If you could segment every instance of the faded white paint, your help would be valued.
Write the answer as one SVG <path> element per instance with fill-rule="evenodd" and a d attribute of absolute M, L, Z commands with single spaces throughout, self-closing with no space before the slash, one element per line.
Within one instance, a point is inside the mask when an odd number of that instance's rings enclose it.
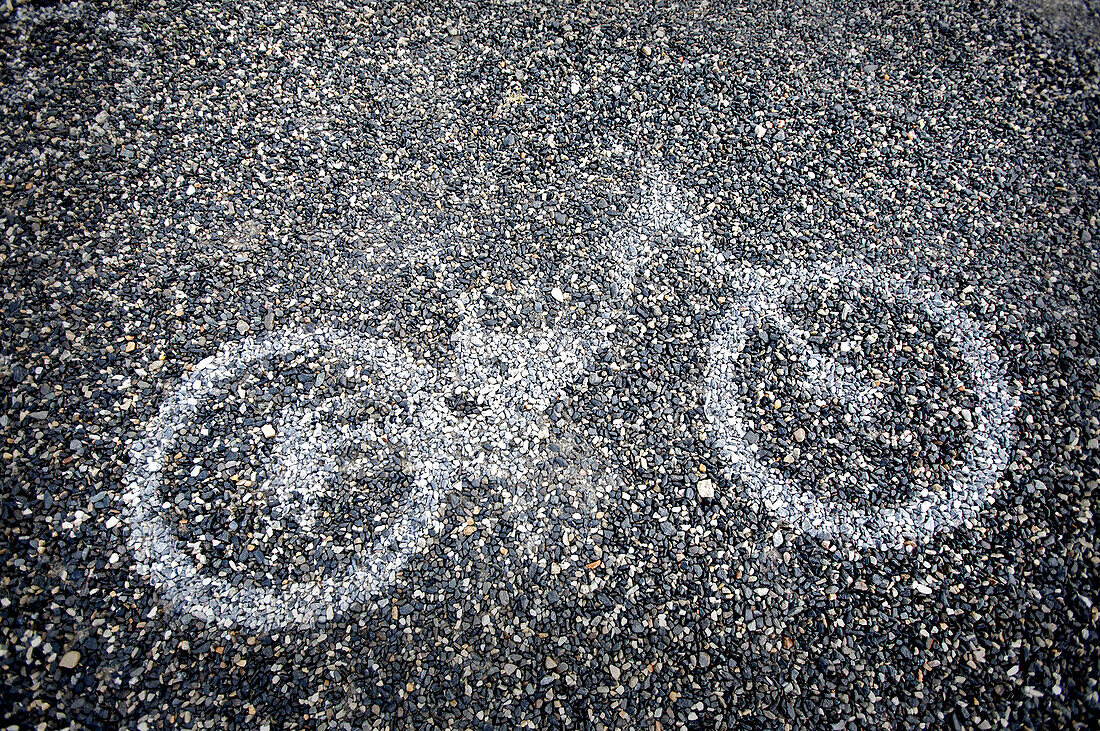
<path fill-rule="evenodd" d="M 528 549 L 541 544 L 545 520 L 538 520 L 544 492 L 577 491 L 586 505 L 594 504 L 610 478 L 603 466 L 559 441 L 554 452 L 550 447 L 553 437 L 547 412 L 557 400 L 567 399 L 566 387 L 583 378 L 599 340 L 593 334 L 557 328 L 519 334 L 488 331 L 474 324 L 460 328 L 452 340 L 456 354 L 454 381 L 480 406 L 479 412 L 463 418 L 462 426 L 465 438 L 461 460 L 462 469 L 476 479 L 484 477 L 499 482 L 499 497 L 522 533 Z M 548 465 L 557 455 L 569 461 L 567 470 L 539 469 L 539 465 Z"/>
<path fill-rule="evenodd" d="M 918 289 L 904 278 L 858 264 L 828 265 L 813 269 L 794 267 L 782 272 L 743 266 L 714 248 L 702 227 L 687 212 L 691 209 L 682 192 L 663 175 L 655 175 L 649 185 L 650 201 L 642 221 L 645 228 L 675 233 L 703 251 L 721 276 L 729 280 L 738 294 L 732 297 L 711 341 L 705 397 L 707 414 L 727 463 L 725 475 L 739 479 L 753 498 L 797 528 L 820 536 L 847 536 L 864 545 L 898 546 L 906 539 L 929 540 L 936 530 L 954 528 L 976 518 L 995 493 L 996 482 L 1007 465 L 1014 438 L 1014 416 L 1019 400 L 1009 391 L 997 352 L 983 335 L 981 326 L 939 292 Z M 920 495 L 903 504 L 866 511 L 815 496 L 807 486 L 795 484 L 757 458 L 756 447 L 747 443 L 734 376 L 736 361 L 744 347 L 749 322 L 767 317 L 807 367 L 804 385 L 811 393 L 852 404 L 857 422 L 873 423 L 883 391 L 850 375 L 826 354 L 815 352 L 807 337 L 776 304 L 788 289 L 822 276 L 871 285 L 887 296 L 923 309 L 958 346 L 961 358 L 971 370 L 978 408 L 974 416 L 974 439 L 964 459 L 965 465 L 939 492 Z M 637 231 L 626 229 L 610 239 L 608 256 L 620 266 L 620 280 L 633 279 L 654 253 L 652 242 L 645 243 Z"/>
<path fill-rule="evenodd" d="M 387 588 L 428 531 L 440 498 L 449 487 L 453 466 L 447 444 L 453 439 L 454 421 L 439 396 L 427 389 L 433 371 L 388 343 L 339 332 L 320 331 L 308 334 L 289 332 L 261 341 L 248 340 L 203 361 L 161 408 L 157 417 L 148 424 L 145 439 L 134 445 L 125 496 L 130 527 L 129 542 L 139 568 L 177 608 L 218 625 L 270 629 L 290 625 L 306 625 L 344 611 L 355 602 L 364 602 Z M 163 518 L 162 471 L 166 460 L 176 450 L 178 431 L 196 419 L 200 405 L 211 398 L 212 389 L 229 384 L 267 356 L 340 350 L 364 379 L 363 391 L 394 403 L 398 394 L 407 404 L 404 414 L 415 425 L 396 429 L 389 420 L 383 432 L 374 424 L 360 424 L 337 432 L 326 428 L 316 415 L 293 409 L 283 410 L 270 485 L 280 498 L 282 515 L 294 515 L 303 531 L 313 531 L 316 505 L 328 490 L 342 489 L 338 481 L 345 467 L 332 456 L 351 441 L 369 450 L 400 452 L 415 487 L 405 500 L 403 513 L 377 533 L 370 549 L 353 559 L 344 569 L 315 583 L 302 582 L 268 590 L 251 581 L 238 584 L 214 575 L 192 560 Z M 337 401 L 322 404 L 321 411 L 350 407 Z"/>
<path fill-rule="evenodd" d="M 732 300 L 711 341 L 709 371 L 706 382 L 706 409 L 727 466 L 727 475 L 740 481 L 750 496 L 796 528 L 822 537 L 844 537 L 866 546 L 898 547 L 906 540 L 928 540 L 938 530 L 956 527 L 977 517 L 993 495 L 996 482 L 1006 466 L 1014 439 L 1013 420 L 1017 401 L 1006 385 L 1005 374 L 994 349 L 983 335 L 981 326 L 938 292 L 918 289 L 903 278 L 853 263 L 776 271 L 745 269 L 739 275 L 739 295 Z M 806 384 L 813 393 L 854 406 L 857 420 L 872 422 L 882 395 L 879 389 L 863 384 L 834 361 L 810 346 L 807 333 L 794 326 L 780 305 L 784 294 L 821 279 L 873 287 L 885 297 L 925 312 L 956 345 L 960 358 L 968 366 L 977 403 L 972 441 L 962 459 L 964 463 L 938 492 L 926 491 L 900 504 L 864 510 L 816 495 L 810 485 L 797 484 L 758 458 L 758 446 L 749 442 L 736 377 L 738 360 L 761 322 L 767 321 L 807 368 Z"/>
<path fill-rule="evenodd" d="M 390 343 L 342 332 L 286 332 L 264 340 L 247 340 L 203 361 L 161 408 L 131 452 L 132 469 L 126 487 L 131 546 L 139 568 L 177 608 L 219 625 L 268 630 L 332 617 L 389 589 L 396 575 L 432 529 L 441 496 L 462 476 L 495 480 L 528 548 L 539 545 L 544 518 L 538 499 L 545 490 L 579 491 L 592 506 L 614 479 L 593 455 L 571 454 L 569 466 L 550 485 L 538 468 L 552 458 L 550 424 L 545 412 L 588 367 L 592 352 L 602 344 L 597 334 L 556 328 L 522 334 L 484 331 L 470 313 L 471 295 L 463 294 L 455 304 L 465 320 L 453 338 L 453 371 L 445 378 Z M 674 186 L 658 177 L 650 185 L 651 202 L 638 226 L 613 234 L 603 252 L 613 262 L 612 279 L 627 293 L 656 249 L 655 232 L 672 232 L 706 251 L 741 291 L 715 330 L 706 385 L 706 409 L 727 466 L 726 475 L 740 480 L 755 500 L 799 529 L 822 536 L 846 536 L 861 544 L 896 546 L 907 538 L 926 539 L 939 529 L 955 526 L 976 516 L 991 496 L 996 480 L 1008 461 L 1015 399 L 1009 394 L 997 356 L 974 321 L 938 293 L 912 289 L 906 281 L 853 265 L 778 272 L 745 268 L 730 270 L 723 255 L 713 252 L 700 226 L 683 214 L 687 206 Z M 963 468 L 940 493 L 921 495 L 903 504 L 868 512 L 821 498 L 759 461 L 755 446 L 748 444 L 734 374 L 753 322 L 767 317 L 807 367 L 806 386 L 815 394 L 853 404 L 858 419 L 872 420 L 881 391 L 862 383 L 826 355 L 815 352 L 807 337 L 777 305 L 783 290 L 822 276 L 869 284 L 889 296 L 923 309 L 956 344 L 973 377 L 977 402 L 974 437 Z M 215 388 L 231 383 L 270 355 L 339 351 L 362 386 L 359 395 L 328 397 L 312 409 L 286 407 L 276 420 L 271 475 L 261 489 L 276 494 L 279 514 L 309 535 L 325 529 L 317 521 L 318 511 L 355 467 L 336 458 L 354 443 L 363 454 L 396 453 L 415 484 L 398 515 L 376 530 L 372 546 L 329 577 L 267 589 L 214 576 L 190 557 L 163 518 L 163 464 L 176 449 L 179 431 L 193 422 Z M 354 418 L 360 397 L 406 402 L 403 425 L 364 423 Z M 461 389 L 481 407 L 461 420 L 445 406 L 441 389 Z M 530 282 L 521 284 L 522 296 L 532 300 L 540 295 Z"/>
<path fill-rule="evenodd" d="M 139 568 L 173 605 L 206 621 L 261 630 L 312 623 L 336 615 L 385 591 L 430 531 L 441 498 L 459 476 L 496 479 L 505 507 L 515 520 L 521 543 L 531 549 L 542 541 L 541 522 L 534 519 L 540 492 L 565 486 L 580 488 L 585 497 L 603 474 L 599 467 L 577 458 L 550 485 L 537 466 L 551 460 L 549 421 L 544 412 L 565 393 L 564 388 L 585 369 L 594 343 L 580 334 L 558 330 L 518 335 L 487 331 L 466 321 L 454 336 L 454 370 L 444 378 L 389 343 L 346 333 L 322 331 L 312 333 L 286 332 L 262 341 L 247 340 L 201 362 L 148 425 L 145 438 L 133 446 L 125 498 L 130 526 L 129 541 Z M 300 582 L 274 589 L 214 576 L 187 553 L 163 518 L 163 466 L 176 450 L 179 430 L 195 423 L 201 406 L 271 355 L 324 354 L 334 350 L 351 365 L 345 375 L 360 382 L 355 395 L 325 398 L 309 409 L 288 405 L 275 421 L 270 477 L 256 491 L 276 495 L 275 516 L 308 536 L 321 535 L 327 527 L 318 521 L 318 512 L 359 466 L 340 457 L 350 451 L 361 454 L 401 453 L 405 469 L 413 475 L 414 489 L 388 524 L 375 528 L 373 545 L 344 568 L 314 583 Z M 399 428 L 356 419 L 363 398 L 407 405 L 401 416 L 413 424 Z M 481 407 L 460 421 L 444 404 L 443 388 L 460 387 Z"/>

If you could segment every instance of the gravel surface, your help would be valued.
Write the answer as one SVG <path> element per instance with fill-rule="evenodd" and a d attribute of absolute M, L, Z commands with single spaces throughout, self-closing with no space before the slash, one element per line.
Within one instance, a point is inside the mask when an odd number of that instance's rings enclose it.
<path fill-rule="evenodd" d="M 597 729 L 1092 728 L 1100 716 L 1096 496 L 1100 474 L 1100 144 L 1100 44 L 1094 2 L 703 2 L 548 4 L 172 2 L 3 3 L 0 25 L 0 708 L 8 728 L 572 728 Z"/>

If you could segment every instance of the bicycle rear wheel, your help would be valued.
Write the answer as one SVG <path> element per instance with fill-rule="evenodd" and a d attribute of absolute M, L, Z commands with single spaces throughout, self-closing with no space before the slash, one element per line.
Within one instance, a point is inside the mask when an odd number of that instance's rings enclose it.
<path fill-rule="evenodd" d="M 248 340 L 202 362 L 167 400 L 147 426 L 144 438 L 133 446 L 125 496 L 130 527 L 129 542 L 140 573 L 151 581 L 175 608 L 208 622 L 267 631 L 328 620 L 386 591 L 430 529 L 440 499 L 449 486 L 454 468 L 448 447 L 452 422 L 441 397 L 430 390 L 434 371 L 387 342 L 346 333 L 321 330 L 313 333 L 288 332 L 257 342 Z M 235 435 L 204 435 L 194 422 L 203 420 L 204 407 L 229 398 L 235 385 L 250 372 L 270 369 L 272 361 L 301 360 L 323 353 L 337 352 L 348 367 L 352 393 L 322 399 L 307 389 L 308 407 L 284 409 L 276 438 L 268 424 L 263 449 L 270 449 L 270 478 L 254 492 L 277 501 L 270 520 L 327 540 L 323 501 L 343 492 L 355 468 L 349 455 L 359 455 L 358 464 L 374 464 L 387 455 L 407 475 L 384 522 L 365 527 L 356 542 L 363 550 L 339 552 L 343 563 L 333 574 L 323 570 L 304 581 L 261 567 L 253 577 L 234 561 L 230 570 L 212 570 L 178 531 L 191 515 L 171 525 L 166 516 L 180 511 L 167 498 L 169 465 L 185 446 L 208 439 L 235 439 Z M 202 472 L 198 463 L 191 474 Z M 254 506 L 237 507 L 246 512 Z"/>

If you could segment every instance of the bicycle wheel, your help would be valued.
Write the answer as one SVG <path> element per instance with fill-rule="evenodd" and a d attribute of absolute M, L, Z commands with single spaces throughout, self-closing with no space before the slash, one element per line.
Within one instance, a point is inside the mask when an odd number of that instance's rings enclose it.
<path fill-rule="evenodd" d="M 739 292 L 715 328 L 706 383 L 706 409 L 729 476 L 740 481 L 749 496 L 795 528 L 820 537 L 846 538 L 864 546 L 899 546 L 907 540 L 927 541 L 938 530 L 951 528 L 978 517 L 1007 463 L 1014 437 L 1013 422 L 1016 399 L 1009 392 L 997 354 L 982 333 L 981 326 L 938 292 L 919 289 L 907 280 L 866 267 L 839 265 L 810 269 L 744 272 Z M 824 477 L 800 479 L 782 471 L 786 460 L 765 452 L 758 428 L 768 409 L 779 410 L 779 405 L 766 404 L 753 413 L 753 425 L 747 413 L 753 400 L 742 371 L 758 352 L 783 348 L 776 370 L 800 374 L 799 392 L 809 398 L 804 409 L 818 413 L 830 407 L 843 416 L 844 428 L 869 438 L 876 435 L 875 411 L 883 409 L 884 389 L 853 376 L 854 369 L 816 348 L 820 335 L 794 323 L 784 301 L 810 289 L 830 288 L 855 287 L 874 293 L 893 308 L 908 308 L 930 331 L 925 357 L 940 350 L 957 358 L 969 376 L 969 384 L 956 390 L 968 393 L 973 402 L 961 411 L 971 417 L 960 431 L 968 437 L 952 454 L 954 463 L 940 469 L 941 482 L 900 498 L 879 499 L 870 485 L 859 485 L 867 499 L 860 505 L 826 493 Z M 867 480 L 875 465 L 860 475 L 842 474 L 833 482 L 849 484 Z M 829 447 L 822 439 L 813 458 Z M 900 352 L 908 347 L 899 340 L 893 347 Z M 902 375 L 886 373 L 884 379 Z M 914 400 L 908 389 L 904 398 Z M 909 484 L 906 474 L 898 479 Z M 902 441 L 913 440 L 910 432 Z"/>
<path fill-rule="evenodd" d="M 326 620 L 385 591 L 426 534 L 454 469 L 448 450 L 449 411 L 430 387 L 434 371 L 386 342 L 345 332 L 284 333 L 258 342 L 248 340 L 200 363 L 146 427 L 145 438 L 133 446 L 125 498 L 130 526 L 129 543 L 139 569 L 174 607 L 208 622 L 266 630 Z M 230 532 L 242 514 L 262 513 L 269 538 L 275 528 L 280 532 L 274 550 L 279 551 L 288 528 L 307 536 L 299 542 L 312 549 L 330 539 L 323 502 L 343 499 L 343 515 L 356 506 L 346 484 L 359 472 L 384 463 L 400 465 L 378 475 L 402 480 L 381 523 L 353 526 L 358 535 L 338 552 L 342 565 L 332 574 L 323 566 L 303 581 L 281 570 L 272 560 L 256 562 L 250 555 L 211 562 L 197 553 L 195 536 L 181 536 L 182 528 L 203 520 L 210 499 L 197 488 L 178 488 L 170 501 L 166 491 L 200 473 L 209 461 L 196 457 L 192 469 L 178 465 L 180 453 L 230 443 L 234 460 L 250 449 L 269 462 L 267 479 L 249 487 L 250 498 L 235 506 L 229 526 L 214 526 L 201 536 L 218 535 L 220 546 L 234 541 Z M 287 404 L 252 445 L 237 434 L 211 434 L 212 413 L 231 401 L 243 411 L 251 404 L 240 384 L 249 374 L 267 373 L 276 400 L 301 383 L 301 403 Z M 323 371 L 315 374 L 301 363 L 335 352 L 333 361 L 348 370 L 328 379 L 344 384 L 340 392 L 322 394 Z M 279 387 L 277 364 L 298 366 L 297 377 Z M 275 503 L 268 512 L 252 509 L 266 500 Z M 191 508 L 181 513 L 179 503 Z"/>

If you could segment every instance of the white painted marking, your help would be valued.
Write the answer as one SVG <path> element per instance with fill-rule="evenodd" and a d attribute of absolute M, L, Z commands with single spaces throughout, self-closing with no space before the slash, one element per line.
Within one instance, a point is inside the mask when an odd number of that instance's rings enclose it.
<path fill-rule="evenodd" d="M 530 550 L 542 542 L 542 530 L 533 518 L 545 491 L 556 488 L 536 466 L 551 461 L 549 409 L 587 364 L 594 343 L 578 333 L 556 330 L 517 335 L 486 331 L 466 320 L 456 333 L 454 371 L 445 381 L 462 387 L 481 408 L 459 422 L 432 388 L 443 388 L 431 369 L 385 342 L 337 332 L 284 333 L 262 341 L 247 340 L 201 362 L 146 428 L 146 438 L 133 446 L 125 498 L 131 530 L 129 541 L 140 570 L 176 607 L 208 622 L 267 631 L 291 625 L 310 625 L 386 591 L 428 531 L 440 500 L 459 470 L 476 478 L 487 477 L 500 483 L 500 498 L 515 519 L 521 542 Z M 273 518 L 309 536 L 322 536 L 326 528 L 319 513 L 336 491 L 346 489 L 344 476 L 360 467 L 345 454 L 401 454 L 407 471 L 415 475 L 414 488 L 390 523 L 374 531 L 373 545 L 332 576 L 266 590 L 245 577 L 218 577 L 189 555 L 162 516 L 164 465 L 178 449 L 180 431 L 194 429 L 201 407 L 231 387 L 244 399 L 240 380 L 271 356 L 328 354 L 334 351 L 350 364 L 343 375 L 364 384 L 355 395 L 314 398 L 311 407 L 287 406 L 262 432 L 273 443 L 271 476 L 259 486 L 256 493 L 276 495 Z M 589 503 L 604 472 L 590 461 L 575 458 L 555 479 L 571 488 L 580 487 Z M 385 430 L 358 418 L 364 398 L 394 403 L 403 398 L 407 404 L 401 414 L 407 426 L 396 429 L 388 419 Z"/>
<path fill-rule="evenodd" d="M 796 268 L 782 272 L 746 269 L 740 273 L 740 296 L 730 303 L 726 316 L 719 322 L 710 349 L 710 363 L 706 386 L 706 410 L 727 464 L 727 476 L 738 478 L 752 496 L 779 517 L 806 532 L 825 537 L 846 537 L 861 545 L 899 547 L 906 539 L 929 540 L 935 531 L 955 527 L 976 517 L 991 498 L 997 479 L 1006 466 L 1014 439 L 1013 422 L 1017 399 L 1009 392 L 997 354 L 981 333 L 981 326 L 938 292 L 921 291 L 903 279 L 864 266 L 838 265 L 809 270 Z M 956 344 L 961 359 L 970 369 L 977 406 L 973 416 L 973 440 L 963 457 L 964 464 L 938 493 L 919 495 L 903 503 L 879 509 L 861 509 L 817 497 L 807 486 L 796 484 L 758 458 L 758 448 L 748 440 L 736 375 L 737 362 L 760 323 L 767 321 L 809 368 L 806 384 L 810 391 L 854 406 L 858 421 L 873 422 L 880 390 L 859 383 L 832 359 L 811 349 L 806 333 L 794 326 L 780 307 L 785 293 L 822 279 L 873 287 L 886 297 L 922 310 L 942 327 L 942 332 Z"/>
<path fill-rule="evenodd" d="M 555 445 L 560 451 L 551 451 L 551 422 L 546 413 L 557 400 L 567 398 L 566 388 L 588 369 L 592 353 L 598 342 L 594 336 L 570 330 L 555 329 L 517 334 L 488 331 L 474 324 L 460 328 L 452 338 L 456 355 L 455 381 L 482 406 L 478 412 L 463 418 L 462 429 L 470 443 L 461 465 L 476 478 L 485 477 L 500 483 L 499 497 L 525 537 L 524 544 L 530 550 L 542 542 L 545 521 L 538 520 L 537 511 L 545 507 L 541 498 L 546 491 L 577 491 L 588 506 L 595 504 L 601 492 L 606 492 L 609 476 L 604 466 L 563 442 Z M 565 469 L 538 468 L 551 462 L 557 455 L 568 462 Z M 553 471 L 555 484 L 542 484 Z"/>
<path fill-rule="evenodd" d="M 601 253 L 612 263 L 611 280 L 622 296 L 634 291 L 639 271 L 643 272 L 658 248 L 655 238 L 662 232 L 674 234 L 688 240 L 694 245 L 705 245 L 706 241 L 702 228 L 685 215 L 687 208 L 681 191 L 663 175 L 657 174 L 652 176 L 647 186 L 648 202 L 636 224 L 613 232 L 600 246 Z"/>
<path fill-rule="evenodd" d="M 313 333 L 287 333 L 262 341 L 247 340 L 202 363 L 161 408 L 157 417 L 148 424 L 145 439 L 134 445 L 125 499 L 130 527 L 129 541 L 140 570 L 175 606 L 206 621 L 266 630 L 292 625 L 307 625 L 367 600 L 388 588 L 430 527 L 440 497 L 448 487 L 453 467 L 446 445 L 454 421 L 440 398 L 426 390 L 432 371 L 386 342 L 335 332 L 321 331 Z M 162 516 L 162 466 L 176 450 L 180 429 L 193 426 L 201 406 L 268 356 L 339 350 L 370 381 L 359 394 L 393 402 L 395 395 L 405 399 L 404 421 L 412 425 L 394 429 L 390 419 L 384 431 L 369 423 L 334 432 L 313 412 L 286 408 L 279 422 L 273 474 L 269 484 L 279 497 L 282 516 L 294 515 L 303 531 L 314 530 L 317 505 L 327 491 L 341 489 L 342 466 L 334 456 L 352 443 L 381 452 L 402 452 L 404 463 L 415 477 L 402 514 L 376 534 L 370 549 L 355 557 L 344 569 L 315 583 L 299 582 L 271 589 L 214 575 L 190 557 Z M 332 414 L 353 407 L 350 400 L 330 399 L 316 410 Z"/>

